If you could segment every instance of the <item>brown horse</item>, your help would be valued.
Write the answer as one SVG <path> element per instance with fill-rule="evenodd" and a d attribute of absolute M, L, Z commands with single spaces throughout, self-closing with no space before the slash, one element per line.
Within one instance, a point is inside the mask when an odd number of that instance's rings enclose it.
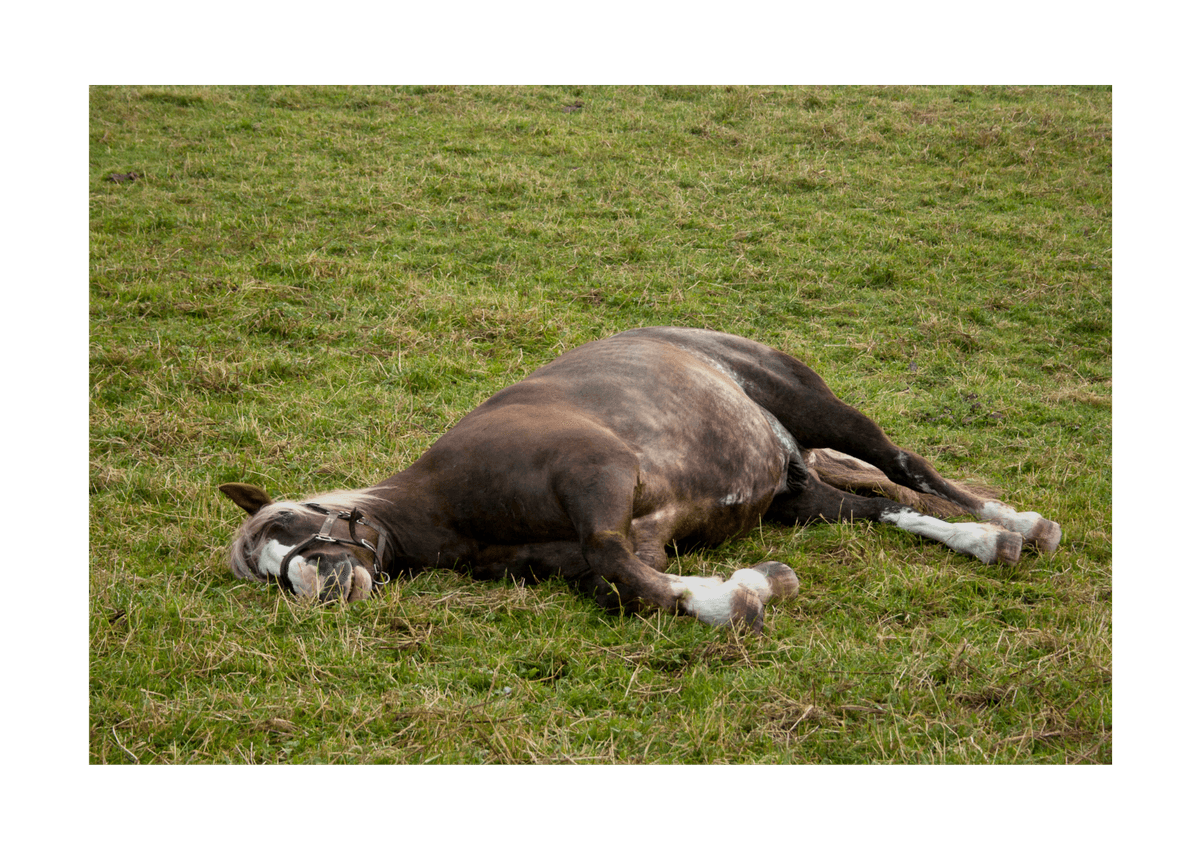
<path fill-rule="evenodd" d="M 466 570 L 479 579 L 512 576 L 525 581 L 555 575 L 575 581 L 607 607 L 631 609 L 648 603 L 716 624 L 742 622 L 761 630 L 764 605 L 772 596 L 794 594 L 799 584 L 790 567 L 774 561 L 738 570 L 728 579 L 665 574 L 671 544 L 713 545 L 751 530 L 763 519 L 787 523 L 864 519 L 898 526 L 986 562 L 1016 562 L 1025 543 L 1052 552 L 1061 540 L 1060 526 L 1032 512 L 1023 513 L 941 477 L 923 457 L 893 444 L 873 421 L 835 396 L 820 377 L 794 357 L 750 340 L 707 330 L 659 327 L 632 330 L 576 348 L 491 397 L 445 434 L 413 465 L 370 488 L 315 496 L 303 502 L 275 502 L 257 486 L 230 483 L 220 489 L 249 515 L 233 543 L 231 565 L 237 577 L 276 582 L 299 596 L 360 601 L 392 576 L 438 566 Z M 982 522 L 948 523 L 934 515 L 972 514 Z"/>

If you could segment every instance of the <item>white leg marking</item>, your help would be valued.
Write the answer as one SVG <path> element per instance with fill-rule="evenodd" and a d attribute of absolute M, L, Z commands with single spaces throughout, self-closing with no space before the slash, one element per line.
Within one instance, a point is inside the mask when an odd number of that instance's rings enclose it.
<path fill-rule="evenodd" d="M 1056 549 L 1061 539 L 1061 529 L 1058 524 L 1048 520 L 1036 512 L 1019 512 L 1000 502 L 991 501 L 984 504 L 978 515 L 982 519 L 997 523 L 1007 529 L 1020 534 L 1025 541 L 1034 541 L 1043 551 L 1052 552 Z"/>
<path fill-rule="evenodd" d="M 1043 518 L 1035 512 L 1029 512 L 1019 513 L 1005 504 L 993 501 L 985 503 L 978 515 L 981 519 L 992 521 L 1021 534 L 1025 537 L 1029 536 L 1037 522 Z"/>
<path fill-rule="evenodd" d="M 707 577 L 690 577 L 669 575 L 672 581 L 670 587 L 679 599 L 685 611 L 703 622 L 713 624 L 727 622 L 730 616 L 728 601 L 720 591 L 724 580 L 721 576 Z"/>
<path fill-rule="evenodd" d="M 881 513 L 881 519 L 904 530 L 939 542 L 958 552 L 971 555 L 986 563 L 991 563 L 997 560 L 1001 538 L 1007 531 L 997 525 L 966 522 L 962 523 L 950 523 L 940 519 L 920 514 L 908 508 Z"/>
<path fill-rule="evenodd" d="M 739 586 L 754 593 L 764 605 L 772 596 L 770 583 L 767 577 L 758 571 L 748 568 L 743 568 L 734 572 L 727 584 Z"/>
<path fill-rule="evenodd" d="M 739 591 L 746 591 L 754 595 L 764 604 L 771 598 L 770 581 L 761 573 L 748 567 L 737 570 L 727 582 L 720 577 L 696 577 L 672 576 L 671 588 L 678 596 L 685 612 L 710 625 L 720 625 L 728 623 L 733 619 L 735 598 Z"/>

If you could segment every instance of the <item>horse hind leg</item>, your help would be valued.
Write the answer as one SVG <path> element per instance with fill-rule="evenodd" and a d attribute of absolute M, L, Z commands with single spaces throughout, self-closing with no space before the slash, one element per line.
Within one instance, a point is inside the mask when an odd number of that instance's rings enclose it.
<path fill-rule="evenodd" d="M 1035 512 L 1019 512 L 994 498 L 994 492 L 984 488 L 966 486 L 946 480 L 942 482 L 962 494 L 952 499 L 939 495 L 934 488 L 921 492 L 893 481 L 879 469 L 861 460 L 834 450 L 812 450 L 805 456 L 808 466 L 821 480 L 839 489 L 858 493 L 871 492 L 882 494 L 921 513 L 941 518 L 970 514 L 1021 535 L 1023 544 L 1031 544 L 1045 552 L 1053 552 L 1062 538 L 1060 526 Z M 927 461 L 911 452 L 905 452 L 907 464 Z"/>
<path fill-rule="evenodd" d="M 1002 502 L 991 500 L 985 502 L 976 516 L 992 522 L 1021 535 L 1025 543 L 1031 543 L 1043 552 L 1050 553 L 1056 550 L 1061 540 L 1062 532 L 1059 524 L 1046 518 L 1035 512 L 1019 512 Z"/>
<path fill-rule="evenodd" d="M 882 522 L 939 542 L 957 552 L 972 556 L 987 564 L 1000 562 L 1014 564 L 1018 561 L 1024 540 L 1020 534 L 994 523 L 957 522 L 951 523 L 936 517 L 925 515 L 905 506 L 883 511 L 881 518 Z"/>
<path fill-rule="evenodd" d="M 870 521 L 887 524 L 938 542 L 957 552 L 974 557 L 985 563 L 1014 563 L 1018 561 L 1023 543 L 1021 535 L 994 523 L 948 522 L 884 496 L 868 496 L 839 490 L 812 473 L 797 457 L 789 465 L 788 490 L 777 497 L 767 513 L 767 520 L 786 523 Z"/>
<path fill-rule="evenodd" d="M 980 496 L 940 476 L 922 456 L 895 445 L 870 418 L 838 398 L 814 371 L 791 356 L 751 342 L 721 336 L 718 343 L 709 341 L 706 352 L 728 371 L 752 399 L 777 420 L 788 436 L 783 442 L 810 449 L 830 448 L 868 463 L 887 480 L 933 500 L 917 504 L 915 515 L 930 512 L 947 516 L 969 514 L 1019 536 L 1023 544 L 1031 544 L 1045 552 L 1053 552 L 1062 538 L 1059 525 L 1034 512 L 1019 513 L 1000 501 Z M 938 524 L 922 523 L 922 528 L 943 538 L 955 538 Z M 907 514 L 889 515 L 914 526 Z M 1008 553 L 1011 538 L 1000 542 L 1001 552 Z M 790 494 L 771 507 L 776 510 L 791 499 Z M 814 469 L 823 479 L 824 471 L 818 463 Z M 794 502 L 783 513 L 796 513 Z M 825 505 L 822 510 L 837 511 Z"/>
<path fill-rule="evenodd" d="M 996 524 L 1021 536 L 1024 543 L 1032 545 L 1044 552 L 1054 552 L 1061 539 L 1061 527 L 1056 523 L 1043 517 L 1036 512 L 1019 512 L 999 500 L 981 498 L 956 483 L 943 479 L 923 457 L 913 452 L 896 448 L 894 455 L 896 463 L 888 473 L 889 477 L 907 486 L 942 498 L 962 507 L 977 518 Z"/>
<path fill-rule="evenodd" d="M 966 487 L 943 478 L 926 459 L 913 451 L 904 449 L 892 442 L 874 422 L 857 410 L 834 398 L 838 416 L 824 421 L 837 423 L 835 429 L 819 436 L 825 439 L 807 445 L 829 447 L 877 469 L 890 481 L 918 493 L 946 503 L 951 510 L 933 510 L 944 517 L 954 513 L 969 514 L 1020 535 L 1024 544 L 1032 545 L 1044 552 L 1054 552 L 1062 538 L 1060 525 L 1034 512 L 1019 512 L 1002 502 L 975 494 Z M 824 479 L 823 467 L 830 458 L 818 451 L 810 456 L 817 474 Z"/>

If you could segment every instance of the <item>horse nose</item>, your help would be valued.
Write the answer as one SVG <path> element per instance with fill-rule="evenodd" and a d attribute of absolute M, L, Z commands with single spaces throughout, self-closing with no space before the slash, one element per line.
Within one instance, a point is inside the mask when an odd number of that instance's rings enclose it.
<path fill-rule="evenodd" d="M 319 600 L 323 603 L 346 599 L 351 592 L 353 577 L 354 561 L 348 556 L 344 555 L 336 558 L 328 556 L 318 557 L 318 575 L 320 583 Z"/>

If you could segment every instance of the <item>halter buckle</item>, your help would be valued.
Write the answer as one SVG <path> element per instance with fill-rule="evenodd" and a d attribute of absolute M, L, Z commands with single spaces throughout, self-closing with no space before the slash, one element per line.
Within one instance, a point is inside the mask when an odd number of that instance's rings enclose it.
<path fill-rule="evenodd" d="M 320 531 L 314 536 L 313 540 L 331 543 L 338 542 L 331 535 L 332 529 L 334 524 L 339 517 L 334 514 L 327 514 Z"/>

